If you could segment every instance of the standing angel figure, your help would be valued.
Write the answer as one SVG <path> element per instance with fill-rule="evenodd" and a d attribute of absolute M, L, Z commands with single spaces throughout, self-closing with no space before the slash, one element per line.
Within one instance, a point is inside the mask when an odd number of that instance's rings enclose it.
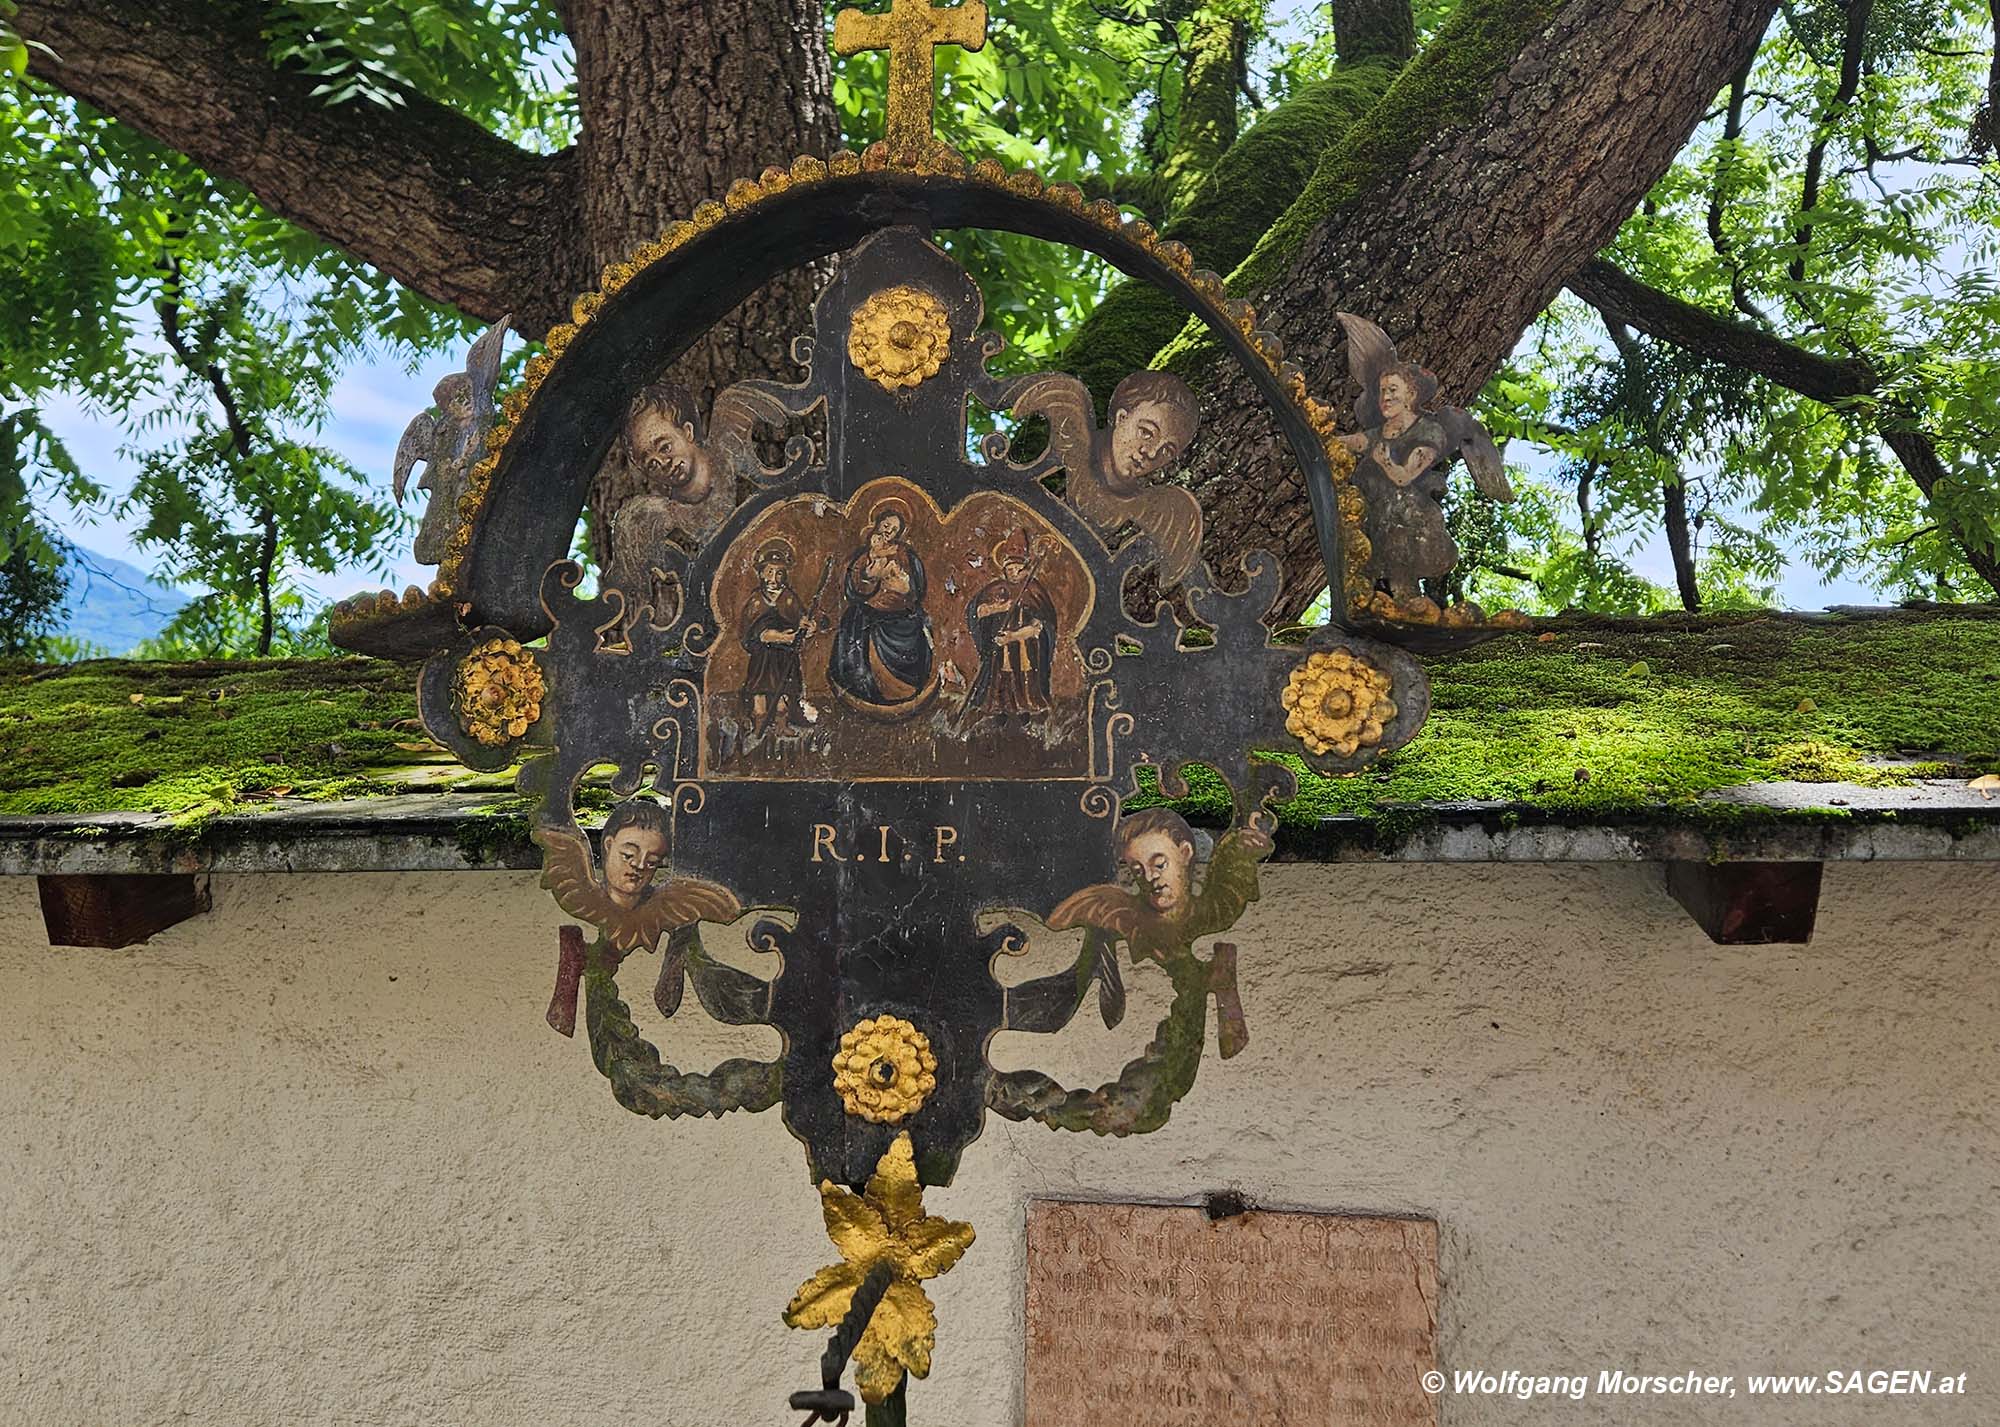
<path fill-rule="evenodd" d="M 404 500 L 410 473 L 420 462 L 425 468 L 417 487 L 430 493 L 414 544 L 413 555 L 418 563 L 438 565 L 462 519 L 458 508 L 473 467 L 483 455 L 486 433 L 493 424 L 495 388 L 504 341 L 512 318 L 504 315 L 471 346 L 464 372 L 446 375 L 433 388 L 434 408 L 421 413 L 408 424 L 398 443 L 393 470 L 393 494 L 399 506 Z"/>
<path fill-rule="evenodd" d="M 1447 527 L 1443 505 L 1451 463 L 1462 455 L 1479 491 L 1498 501 L 1513 499 L 1500 454 L 1484 428 L 1468 411 L 1440 402 L 1438 378 L 1426 368 L 1401 360 L 1390 337 L 1374 323 L 1346 312 L 1336 314 L 1347 332 L 1349 370 L 1360 389 L 1354 407 L 1361 430 L 1339 438 L 1357 460 L 1353 478 L 1365 502 L 1365 528 L 1372 548 L 1369 575 L 1372 587 L 1400 603 L 1423 597 L 1423 582 L 1438 582 L 1456 566 L 1460 555 Z"/>

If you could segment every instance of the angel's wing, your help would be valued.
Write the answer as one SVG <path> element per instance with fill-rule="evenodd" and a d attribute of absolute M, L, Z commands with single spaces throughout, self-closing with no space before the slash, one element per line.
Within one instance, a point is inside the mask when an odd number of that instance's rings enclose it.
<path fill-rule="evenodd" d="M 1139 933 L 1144 923 L 1144 904 L 1135 894 L 1114 884 L 1097 884 L 1073 893 L 1054 909 L 1045 923 L 1053 930 L 1063 930 L 1079 926 L 1094 927 L 1130 939 Z"/>
<path fill-rule="evenodd" d="M 703 920 L 728 924 L 743 912 L 736 897 L 720 885 L 697 879 L 672 879 L 654 890 L 629 911 L 619 909 L 616 921 L 604 927 L 615 948 L 628 950 L 640 945 L 653 950 L 662 934 Z M 632 946 L 620 946 L 621 938 L 629 940 Z"/>
<path fill-rule="evenodd" d="M 1209 862 L 1204 886 L 1191 911 L 1185 932 L 1189 941 L 1226 931 L 1233 927 L 1249 904 L 1259 898 L 1258 861 L 1271 850 L 1271 840 L 1264 832 L 1237 828 L 1224 835 L 1217 843 Z"/>
<path fill-rule="evenodd" d="M 1466 464 L 1478 489 L 1495 501 L 1508 502 L 1513 499 L 1513 491 L 1507 477 L 1503 459 L 1492 438 L 1475 416 L 1461 408 L 1447 406 L 1439 409 L 1435 415 Z"/>
<path fill-rule="evenodd" d="M 786 473 L 801 454 L 810 454 L 811 442 L 796 435 L 786 442 L 786 466 L 767 467 L 758 455 L 755 433 L 759 425 L 783 432 L 795 414 L 786 400 L 787 388 L 781 384 L 748 380 L 725 387 L 715 394 L 706 431 L 705 445 L 723 471 L 766 484 Z"/>
<path fill-rule="evenodd" d="M 1350 378 L 1359 386 L 1355 409 L 1363 431 L 1380 424 L 1376 394 L 1382 372 L 1400 363 L 1394 343 L 1383 329 L 1372 321 L 1347 312 L 1336 312 L 1347 337 L 1347 353 Z"/>
<path fill-rule="evenodd" d="M 1160 580 L 1163 587 L 1179 584 L 1199 563 L 1204 520 L 1198 499 L 1186 487 L 1153 485 L 1124 498 L 1128 517 L 1151 538 L 1158 558 Z"/>
<path fill-rule="evenodd" d="M 531 836 L 542 847 L 544 855 L 541 885 L 551 890 L 559 907 L 570 914 L 593 925 L 603 926 L 608 918 L 620 910 L 610 900 L 597 880 L 588 842 L 581 835 L 562 828 L 537 828 Z"/>
<path fill-rule="evenodd" d="M 1064 373 L 1045 373 L 1030 377 L 1015 395 L 1011 413 L 1021 420 L 1041 416 L 1049 425 L 1050 448 L 1066 471 L 1066 485 L 1079 509 L 1088 514 L 1080 484 L 1099 490 L 1090 456 L 1095 428 L 1094 407 L 1089 392 L 1080 380 Z"/>
<path fill-rule="evenodd" d="M 399 440 L 394 461 L 392 482 L 394 497 L 399 506 L 404 499 L 409 475 L 417 463 L 428 463 L 434 461 L 441 419 L 436 412 L 427 409 L 412 419 Z"/>
<path fill-rule="evenodd" d="M 475 428 L 483 428 L 490 419 L 494 409 L 493 398 L 506 335 L 510 327 L 511 313 L 503 316 L 475 341 L 469 352 L 465 372 L 471 387 L 471 401 Z"/>

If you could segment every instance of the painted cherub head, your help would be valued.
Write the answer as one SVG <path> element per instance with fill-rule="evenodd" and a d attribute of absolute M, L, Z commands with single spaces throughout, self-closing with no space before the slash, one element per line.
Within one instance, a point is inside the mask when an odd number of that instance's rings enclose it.
<path fill-rule="evenodd" d="M 603 862 L 603 881 L 606 894 L 618 906 L 629 911 L 645 898 L 657 871 L 666 858 L 671 838 L 666 810 L 650 798 L 632 798 L 618 804 L 607 819 L 602 832 Z"/>
<path fill-rule="evenodd" d="M 1194 831 L 1180 814 L 1168 808 L 1150 808 L 1127 815 L 1118 824 L 1118 857 L 1122 871 L 1157 914 L 1172 919 L 1187 914 L 1193 900 L 1193 877 L 1197 852 Z"/>
<path fill-rule="evenodd" d="M 1198 404 L 1193 392 L 1177 377 L 1165 372 L 1145 371 L 1127 376 L 1112 393 L 1100 456 L 1100 474 L 1114 490 L 1127 491 L 1171 466 L 1187 448 L 1197 430 Z"/>
<path fill-rule="evenodd" d="M 619 440 L 627 467 L 640 477 L 646 489 L 682 504 L 696 504 L 708 498 L 714 483 L 713 463 L 698 436 L 698 412 L 692 396 L 678 383 L 663 381 L 644 386 L 629 405 Z"/>

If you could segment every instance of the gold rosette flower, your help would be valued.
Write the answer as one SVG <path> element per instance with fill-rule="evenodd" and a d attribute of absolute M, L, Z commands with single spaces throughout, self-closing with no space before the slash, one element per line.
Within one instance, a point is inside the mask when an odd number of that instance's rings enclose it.
<path fill-rule="evenodd" d="M 863 1020 L 843 1035 L 833 1060 L 834 1084 L 848 1113 L 875 1123 L 896 1124 L 917 1110 L 936 1085 L 937 1061 L 927 1038 L 912 1023 L 889 1015 Z"/>
<path fill-rule="evenodd" d="M 940 370 L 949 353 L 950 333 L 948 317 L 943 304 L 931 294 L 915 287 L 899 286 L 875 292 L 852 314 L 848 347 L 850 359 L 866 376 L 888 389 L 917 386 Z"/>
<path fill-rule="evenodd" d="M 1316 652 L 1292 671 L 1280 700 L 1287 711 L 1286 727 L 1311 753 L 1347 756 L 1381 741 L 1386 725 L 1395 718 L 1398 709 L 1391 696 L 1392 683 L 1386 672 L 1346 651 Z"/>
<path fill-rule="evenodd" d="M 820 1186 L 825 1225 L 842 1261 L 817 1272 L 798 1289 L 784 1312 L 784 1322 L 795 1328 L 830 1328 L 840 1324 L 865 1277 L 879 1263 L 889 1264 L 894 1276 L 852 1354 L 858 1387 L 865 1402 L 879 1405 L 893 1393 L 906 1370 L 920 1379 L 928 1375 L 935 1341 L 936 1311 L 920 1283 L 948 1272 L 975 1238 L 971 1225 L 926 1216 L 908 1132 L 896 1137 L 860 1195 L 826 1180 Z"/>
<path fill-rule="evenodd" d="M 462 729 L 481 744 L 496 746 L 522 736 L 539 719 L 546 686 L 539 664 L 517 641 L 502 637 L 479 644 L 459 662 L 454 683 L 454 695 Z"/>

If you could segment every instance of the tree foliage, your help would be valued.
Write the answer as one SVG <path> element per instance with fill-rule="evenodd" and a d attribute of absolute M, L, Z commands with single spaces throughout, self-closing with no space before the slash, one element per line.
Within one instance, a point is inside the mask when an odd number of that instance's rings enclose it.
<path fill-rule="evenodd" d="M 1665 484 L 1642 468 L 1662 463 L 1684 476 L 1706 518 L 1704 593 L 1768 584 L 1785 558 L 1904 597 L 1992 599 L 2000 518 L 2000 282 L 1995 269 L 2000 170 L 1980 126 L 1994 69 L 1991 18 L 1984 0 L 1918 5 L 1902 0 L 1791 3 L 1750 67 L 1736 77 L 1681 157 L 1604 256 L 1634 283 L 1583 280 L 1547 314 L 1515 370 L 1488 388 L 1500 422 L 1554 454 L 1555 487 L 1574 494 L 1581 476 L 1588 514 L 1567 516 L 1567 528 L 1615 551 L 1666 533 Z M 1509 521 L 1523 544 L 1542 516 L 1524 503 Z M 1653 366 L 1652 391 L 1633 390 L 1633 352 Z M 1667 306 L 1673 298 L 1711 315 L 1704 325 Z M 1630 324 L 1651 324 L 1666 341 L 1631 336 Z"/>
<path fill-rule="evenodd" d="M 1484 410 L 1530 464 L 1510 510 L 1462 498 L 1452 516 L 1468 555 L 1460 582 L 1489 602 L 1627 609 L 1763 600 L 1790 561 L 1897 593 L 1966 598 L 1986 591 L 2000 507 L 1994 476 L 2000 283 L 1993 274 L 1996 182 L 1991 20 L 1983 0 L 1794 0 L 1603 255 L 1612 275 L 1576 278 L 1485 391 Z M 64 67 L 37 45 L 49 0 L 23 0 L 16 34 L 0 1 L 0 145 L 13 178 L 0 192 L 0 551 L 48 548 L 31 511 L 56 497 L 129 520 L 166 577 L 204 590 L 169 640 L 205 651 L 270 649 L 316 638 L 300 574 L 382 566 L 401 519 L 386 503 L 387 472 L 350 470 L 328 444 L 329 396 L 343 369 L 384 352 L 413 363 L 466 341 L 475 323 L 275 211 L 229 171 L 212 172 L 121 119 L 62 90 Z M 1409 148 L 1412 95 L 1436 122 L 1472 123 L 1485 99 L 1453 76 L 1508 72 L 1512 54 L 1471 48 L 1544 42 L 1556 4 L 1429 0 L 1404 9 L 1370 0 L 1296 10 L 1266 0 L 1007 0 L 985 51 L 939 53 L 940 128 L 962 148 L 1115 198 L 1253 287 L 1314 281 L 1297 254 L 1326 197 L 1388 181 L 1363 161 L 1390 140 Z M 227 0 L 216 23 L 249 23 L 273 74 L 307 77 L 312 110 L 288 121 L 450 113 L 526 155 L 548 156 L 554 192 L 585 127 L 569 40 L 591 0 Z M 1101 263 L 1013 235 L 965 232 L 944 237 L 977 278 L 1018 365 L 1071 360 L 1095 374 L 1154 360 L 1178 336 L 1178 314 L 1152 311 Z M 69 460 L 40 413 L 58 393 L 121 425 L 139 479 L 113 494 Z M 884 56 L 867 53 L 834 64 L 828 101 L 850 145 L 880 133 Z M 1681 578 L 1669 592 L 1632 572 L 1638 546 L 1672 544 Z M 1421 246 L 1423 233 L 1387 233 L 1373 242 Z M 785 155 L 744 154 L 741 174 Z"/>

